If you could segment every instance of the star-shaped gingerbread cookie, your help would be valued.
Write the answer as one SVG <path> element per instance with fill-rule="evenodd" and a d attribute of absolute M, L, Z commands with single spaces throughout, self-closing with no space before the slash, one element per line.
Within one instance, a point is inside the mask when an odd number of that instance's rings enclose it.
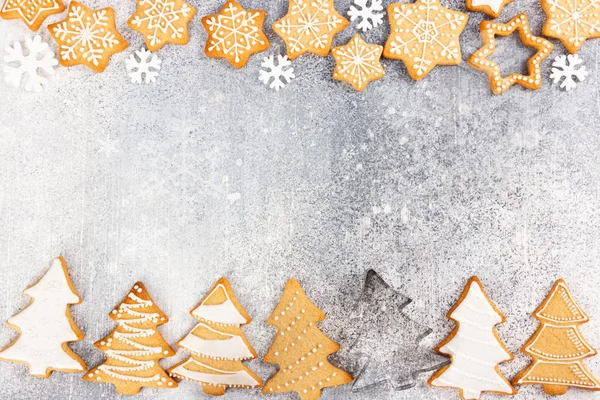
<path fill-rule="evenodd" d="M 192 6 L 182 0 L 137 0 L 137 10 L 128 21 L 128 25 L 133 29 L 143 34 L 145 38 L 146 44 L 149 50 L 153 52 L 158 50 L 168 43 L 183 45 L 187 44 L 189 39 L 188 30 L 188 24 L 194 16 L 196 11 Z"/>
<path fill-rule="evenodd" d="M 289 0 L 288 12 L 284 17 L 273 24 L 272 28 L 286 43 L 288 58 L 294 59 L 308 52 L 323 56 L 328 56 L 334 36 L 348 26 L 348 21 L 335 11 L 333 0 Z"/>
<path fill-rule="evenodd" d="M 542 29 L 543 35 L 560 40 L 571 54 L 575 54 L 586 39 L 595 38 L 600 37 L 600 0 L 541 0 L 542 7 L 547 17 Z"/>
<path fill-rule="evenodd" d="M 37 31 L 48 16 L 63 12 L 65 8 L 61 0 L 5 0 L 0 12 L 0 16 L 4 19 L 20 19 L 33 31 Z"/>
<path fill-rule="evenodd" d="M 471 11 L 477 12 L 478 11 L 483 12 L 492 18 L 496 18 L 501 14 L 503 7 L 515 0 L 466 0 L 466 8 Z"/>
<path fill-rule="evenodd" d="M 389 4 L 388 11 L 391 31 L 383 52 L 384 57 L 403 61 L 411 77 L 416 80 L 422 79 L 437 65 L 455 65 L 460 63 L 462 58 L 459 41 L 459 37 L 466 25 L 468 18 L 466 14 L 443 7 L 438 0 L 419 0 L 411 4 Z"/>
<path fill-rule="evenodd" d="M 488 21 L 482 21 L 480 25 L 480 31 L 482 39 L 482 47 L 475 52 L 468 60 L 473 67 L 484 72 L 488 75 L 491 88 L 494 94 L 501 94 L 511 86 L 516 83 L 528 89 L 535 90 L 540 88 L 542 80 L 540 64 L 550 53 L 553 47 L 552 43 L 540 37 L 533 36 L 530 31 L 526 14 L 521 13 L 505 24 Z M 495 35 L 506 37 L 513 33 L 517 29 L 522 42 L 526 46 L 535 48 L 538 51 L 528 60 L 527 65 L 528 75 L 514 73 L 502 79 L 499 65 L 495 62 L 488 59 L 489 56 L 493 54 L 496 48 Z"/>
<path fill-rule="evenodd" d="M 76 1 L 72 1 L 69 6 L 68 13 L 65 20 L 48 26 L 50 33 L 59 45 L 59 61 L 63 66 L 84 65 L 99 73 L 105 70 L 112 55 L 126 49 L 129 45 L 116 29 L 114 13 L 112 8 L 93 10 L 89 9 Z"/>
<path fill-rule="evenodd" d="M 346 82 L 353 86 L 355 90 L 360 91 L 364 90 L 370 82 L 380 79 L 384 76 L 384 70 L 380 62 L 383 47 L 379 45 L 369 44 L 362 40 L 359 34 L 355 34 L 345 46 L 333 47 L 332 53 L 336 63 L 333 75 L 334 79 Z"/>
<path fill-rule="evenodd" d="M 243 68 L 251 55 L 268 49 L 270 45 L 268 40 L 263 31 L 263 26 L 266 13 L 262 10 L 246 10 L 234 0 L 228 0 L 219 13 L 202 17 L 202 23 L 208 34 L 205 50 L 206 55 L 212 58 L 224 58 L 237 68 Z"/>

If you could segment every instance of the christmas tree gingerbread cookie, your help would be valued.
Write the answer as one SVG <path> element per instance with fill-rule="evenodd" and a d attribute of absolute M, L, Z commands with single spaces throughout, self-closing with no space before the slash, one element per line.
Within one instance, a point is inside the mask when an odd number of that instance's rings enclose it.
<path fill-rule="evenodd" d="M 156 327 L 168 322 L 168 318 L 153 301 L 141 282 L 137 282 L 122 302 L 108 316 L 117 322 L 117 327 L 107 336 L 93 345 L 106 354 L 107 359 L 103 363 L 89 371 L 83 376 L 84 380 L 101 383 L 110 383 L 114 385 L 119 393 L 129 395 L 137 394 L 142 387 L 167 388 L 175 388 L 178 384 L 162 369 L 157 360 L 175 355 Z"/>
<path fill-rule="evenodd" d="M 23 293 L 31 297 L 33 301 L 22 311 L 10 318 L 7 323 L 11 327 L 20 332 L 20 336 L 0 352 L 0 360 L 23 363 L 27 364 L 32 375 L 43 378 L 48 378 L 53 370 L 65 372 L 83 372 L 87 368 L 83 360 L 68 347 L 68 342 L 79 341 L 83 339 L 84 335 L 75 324 L 70 313 L 70 304 L 81 304 L 81 299 L 75 290 L 69 276 L 65 262 L 62 257 L 58 257 L 53 262 L 46 274 L 35 284 L 26 289 Z"/>
<path fill-rule="evenodd" d="M 281 300 L 269 318 L 267 323 L 278 328 L 278 332 L 272 346 L 264 357 L 264 361 L 279 365 L 280 369 L 274 376 L 269 379 L 263 388 L 263 393 L 271 394 L 291 392 L 297 392 L 302 400 L 315 400 L 320 398 L 322 389 L 346 384 L 352 382 L 352 376 L 345 371 L 332 365 L 328 360 L 329 355 L 338 351 L 340 347 L 316 327 L 316 323 L 325 319 L 325 314 L 307 298 L 298 282 L 291 278 L 287 283 Z"/>
<path fill-rule="evenodd" d="M 505 316 L 496 308 L 487 295 L 478 277 L 472 277 L 468 282 L 462 294 L 456 303 L 447 314 L 447 318 L 456 322 L 456 327 L 448 337 L 437 346 L 436 350 L 442 354 L 449 356 L 452 361 L 450 365 L 446 366 L 435 372 L 428 382 L 430 386 L 455 388 L 459 390 L 462 400 L 478 400 L 483 392 L 490 392 L 501 395 L 516 395 L 516 390 L 502 374 L 498 368 L 499 363 L 514 360 L 513 356 L 499 338 L 495 326 L 506 322 Z"/>
<path fill-rule="evenodd" d="M 532 384 L 541 384 L 545 392 L 552 395 L 564 395 L 570 387 L 599 391 L 600 387 L 600 381 L 587 369 L 582 360 L 596 355 L 597 351 L 588 343 L 580 332 L 579 325 L 589 322 L 589 316 L 574 302 L 573 297 L 564 280 L 559 279 L 554 285 L 550 293 L 544 301 L 535 311 L 533 315 L 541 324 L 539 328 L 523 347 L 522 351 L 532 357 L 533 362 L 513 379 L 513 384 L 517 385 Z"/>
<path fill-rule="evenodd" d="M 243 364 L 244 360 L 254 359 L 258 356 L 239 327 L 251 322 L 250 317 L 237 300 L 227 279 L 221 278 L 213 287 L 205 298 L 189 313 L 200 322 L 184 337 L 178 342 L 179 346 L 189 351 L 191 355 L 188 359 L 170 368 L 168 372 L 175 377 L 200 383 L 205 393 L 218 396 L 225 394 L 226 389 L 230 387 L 239 388 L 254 388 L 262 386 L 262 380 Z"/>
<path fill-rule="evenodd" d="M 0 11 L 0 16 L 4 19 L 20 19 L 25 23 L 27 27 L 33 31 L 37 31 L 41 26 L 46 18 L 51 15 L 63 12 L 65 8 L 61 0 L 5 0 Z"/>

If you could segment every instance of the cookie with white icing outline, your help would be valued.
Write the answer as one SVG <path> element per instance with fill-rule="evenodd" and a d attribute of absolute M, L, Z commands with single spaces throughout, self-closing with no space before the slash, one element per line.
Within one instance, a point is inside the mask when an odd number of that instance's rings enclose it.
<path fill-rule="evenodd" d="M 492 18 L 498 18 L 501 14 L 503 7 L 515 0 L 466 0 L 466 8 L 471 11 L 476 12 L 483 12 Z"/>
<path fill-rule="evenodd" d="M 119 324 L 109 335 L 94 344 L 97 348 L 105 353 L 107 358 L 103 363 L 89 371 L 83 376 L 84 380 L 101 383 L 110 383 L 116 386 L 117 391 L 122 394 L 132 395 L 138 393 L 142 387 L 168 388 L 176 388 L 177 384 L 158 363 L 159 359 L 175 355 L 175 351 L 168 345 L 156 327 L 168 322 L 168 318 L 156 305 L 141 282 L 137 282 L 122 302 L 108 315 Z"/>
<path fill-rule="evenodd" d="M 19 332 L 19 336 L 0 352 L 0 360 L 22 363 L 28 364 L 30 374 L 42 378 L 48 378 L 54 370 L 64 372 L 83 372 L 87 367 L 83 360 L 68 347 L 68 342 L 81 341 L 85 337 L 73 320 L 70 313 L 70 304 L 80 304 L 82 300 L 77 293 L 71 281 L 65 261 L 61 256 L 54 260 L 49 269 L 39 281 L 22 292 L 33 299 L 27 307 L 7 321 L 8 325 Z"/>
<path fill-rule="evenodd" d="M 225 394 L 226 388 L 254 388 L 262 386 L 262 380 L 241 362 L 256 358 L 257 354 L 241 330 L 240 325 L 250 324 L 251 320 L 248 314 L 239 303 L 227 279 L 221 278 L 198 305 L 189 313 L 200 322 L 184 337 L 178 342 L 179 346 L 191 353 L 190 357 L 184 361 L 170 368 L 168 372 L 171 376 L 200 383 L 205 393 L 218 396 Z"/>
<path fill-rule="evenodd" d="M 497 308 L 487 295 L 478 277 L 474 276 L 469 280 L 457 302 L 447 314 L 447 318 L 455 322 L 456 326 L 450 335 L 436 347 L 437 352 L 451 358 L 451 364 L 443 367 L 434 373 L 427 383 L 431 386 L 449 388 L 457 388 L 462 399 L 475 400 L 481 397 L 482 392 L 488 392 L 500 395 L 507 395 L 511 396 L 517 393 L 515 389 L 499 370 L 498 363 L 510 361 L 515 359 L 499 337 L 495 327 L 506 322 L 506 318 Z"/>

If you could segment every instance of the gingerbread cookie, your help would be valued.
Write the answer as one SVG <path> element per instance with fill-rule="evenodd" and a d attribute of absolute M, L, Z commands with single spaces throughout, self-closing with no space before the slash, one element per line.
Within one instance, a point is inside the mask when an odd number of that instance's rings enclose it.
<path fill-rule="evenodd" d="M 335 11 L 333 0 L 289 0 L 289 7 L 288 12 L 284 17 L 273 24 L 272 28 L 286 43 L 288 57 L 293 60 L 301 55 L 309 52 L 322 56 L 328 56 L 334 36 L 348 26 L 348 21 Z"/>
<path fill-rule="evenodd" d="M 228 0 L 219 13 L 202 17 L 202 23 L 208 34 L 205 50 L 206 55 L 212 58 L 224 58 L 236 68 L 241 68 L 245 66 L 250 56 L 255 53 L 261 52 L 269 48 L 270 44 L 262 29 L 266 13 L 262 10 L 246 10 L 234 0 Z"/>
<path fill-rule="evenodd" d="M 350 40 L 347 45 L 332 48 L 332 52 L 333 56 L 336 61 L 336 66 L 333 75 L 334 79 L 347 82 L 353 86 L 355 90 L 360 91 L 364 90 L 370 82 L 380 79 L 385 75 L 384 70 L 380 62 L 380 58 L 383 50 L 382 46 L 367 43 L 363 41 L 360 35 L 356 34 Z"/>
<path fill-rule="evenodd" d="M 86 373 L 82 378 L 87 381 L 114 384 L 119 393 L 131 395 L 139 393 L 141 387 L 168 388 L 174 388 L 179 385 L 167 374 L 157 361 L 176 354 L 166 342 L 156 327 L 168 322 L 168 318 L 155 304 L 141 282 L 137 282 L 132 288 L 120 305 L 109 314 L 110 318 L 117 322 L 117 327 L 107 336 L 93 345 L 106 354 L 107 359 L 103 363 Z"/>
<path fill-rule="evenodd" d="M 410 76 L 415 80 L 423 79 L 436 65 L 458 65 L 462 59 L 459 41 L 459 37 L 466 25 L 468 19 L 467 15 L 444 7 L 436 0 L 418 0 L 413 4 L 391 4 L 388 8 L 388 13 L 391 31 L 383 52 L 384 57 L 403 61 Z"/>
<path fill-rule="evenodd" d="M 238 302 L 227 279 L 222 278 L 213 286 L 208 295 L 190 312 L 192 316 L 200 321 L 187 335 L 178 342 L 179 346 L 191 352 L 191 357 L 169 369 L 169 374 L 178 378 L 201 383 L 204 392 L 211 395 L 223 395 L 228 387 L 243 388 L 254 388 L 262 386 L 262 380 L 242 363 L 243 360 L 255 359 L 257 355 L 240 328 L 240 325 L 250 324 L 251 320 L 247 313 Z"/>
<path fill-rule="evenodd" d="M 535 311 L 533 315 L 541 324 L 539 328 L 523 347 L 521 351 L 532 357 L 533 362 L 513 379 L 513 384 L 517 385 L 530 384 L 541 384 L 545 392 L 552 395 L 564 395 L 570 386 L 590 390 L 600 390 L 600 382 L 586 367 L 583 363 L 584 359 L 594 356 L 598 353 L 585 339 L 579 329 L 579 325 L 589 322 L 589 316 L 574 302 L 573 297 L 564 280 L 559 279 L 554 285 L 550 293 L 544 301 Z"/>
<path fill-rule="evenodd" d="M 542 8 L 546 14 L 547 18 L 542 30 L 543 35 L 560 40 L 571 54 L 576 54 L 586 39 L 596 38 L 600 37 L 600 2 L 597 0 L 541 0 Z"/>
<path fill-rule="evenodd" d="M 68 342 L 79 341 L 83 339 L 84 335 L 75 324 L 70 313 L 70 304 L 81 304 L 81 299 L 74 288 L 69 276 L 65 262 L 62 257 L 58 257 L 53 262 L 46 274 L 35 284 L 26 289 L 23 293 L 29 296 L 34 300 L 23 310 L 9 319 L 6 324 L 19 332 L 19 337 L 0 352 L 0 360 L 23 363 L 27 364 L 31 375 L 43 378 L 48 378 L 53 370 L 65 372 L 82 372 L 87 368 L 83 360 L 68 347 Z"/>
<path fill-rule="evenodd" d="M 188 29 L 188 24 L 194 16 L 197 11 L 191 5 L 182 0 L 137 0 L 137 10 L 128 21 L 128 25 L 133 29 L 143 34 L 146 42 L 148 49 L 153 52 L 158 50 L 168 43 L 183 45 L 187 44 L 189 40 Z"/>
<path fill-rule="evenodd" d="M 50 33 L 59 45 L 59 62 L 65 67 L 82 64 L 97 72 L 103 72 L 106 68 L 112 55 L 126 49 L 128 44 L 116 29 L 114 13 L 112 8 L 93 10 L 89 9 L 76 1 L 72 1 L 69 6 L 67 17 L 62 21 L 48 26 Z"/>
<path fill-rule="evenodd" d="M 329 355 L 339 350 L 339 345 L 326 336 L 316 327 L 316 323 L 325 319 L 325 314 L 307 298 L 298 282 L 291 278 L 287 284 L 280 302 L 266 322 L 278 328 L 278 333 L 271 347 L 265 356 L 264 361 L 280 365 L 280 369 L 263 387 L 263 393 L 276 393 L 297 392 L 302 400 L 315 400 L 319 398 L 323 388 L 342 385 L 352 382 L 352 376 L 345 371 L 332 365 L 328 360 Z"/>
<path fill-rule="evenodd" d="M 476 12 L 479 11 L 483 12 L 492 18 L 498 18 L 502 10 L 505 6 L 514 0 L 466 0 L 466 7 L 468 10 Z"/>
<path fill-rule="evenodd" d="M 498 363 L 514 360 L 513 356 L 498 336 L 495 326 L 506 322 L 506 318 L 496 307 L 488 297 L 478 277 L 472 277 L 468 282 L 463 292 L 456 303 L 447 314 L 447 318 L 456 322 L 456 327 L 449 336 L 436 347 L 436 351 L 451 358 L 451 364 L 443 367 L 434 373 L 427 383 L 432 386 L 454 388 L 459 390 L 461 398 L 467 400 L 475 400 L 481 397 L 482 392 L 490 392 L 501 395 L 513 395 L 517 392 L 499 370 Z"/>
<path fill-rule="evenodd" d="M 46 18 L 51 15 L 63 12 L 65 8 L 61 0 L 5 0 L 0 12 L 0 17 L 7 20 L 14 19 L 20 19 L 25 23 L 27 27 L 33 31 L 37 31 L 41 26 Z"/>

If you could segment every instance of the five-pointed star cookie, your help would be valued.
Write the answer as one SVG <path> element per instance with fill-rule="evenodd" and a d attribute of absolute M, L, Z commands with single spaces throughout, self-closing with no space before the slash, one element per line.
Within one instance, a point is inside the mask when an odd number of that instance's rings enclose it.
<path fill-rule="evenodd" d="M 455 65 L 461 62 L 461 55 L 459 37 L 466 25 L 468 19 L 467 15 L 444 7 L 436 0 L 418 0 L 413 4 L 391 4 L 388 9 L 391 33 L 385 45 L 383 54 L 386 58 L 402 60 L 405 64 L 409 74 L 413 79 L 418 80 L 424 77 L 437 65 Z"/>
<path fill-rule="evenodd" d="M 150 51 L 157 51 L 168 43 L 184 45 L 188 43 L 189 38 L 188 31 L 188 24 L 194 16 L 197 11 L 191 6 L 182 0 L 137 0 L 138 8 L 128 21 L 128 25 L 133 29 L 143 34 L 145 38 L 146 44 Z"/>
<path fill-rule="evenodd" d="M 384 70 L 380 62 L 380 58 L 383 50 L 383 46 L 369 44 L 363 41 L 359 34 L 355 34 L 345 46 L 334 47 L 331 51 L 336 62 L 336 66 L 332 77 L 337 80 L 344 81 L 350 84 L 358 91 L 364 90 L 370 82 L 380 79 L 384 76 Z"/>
<path fill-rule="evenodd" d="M 264 10 L 246 10 L 234 0 L 228 0 L 219 13 L 203 17 L 202 22 L 208 35 L 205 51 L 206 55 L 213 58 L 225 58 L 236 68 L 243 68 L 251 55 L 268 49 L 270 45 L 262 29 L 266 15 Z"/>
<path fill-rule="evenodd" d="M 48 16 L 63 12 L 65 8 L 61 0 L 5 0 L 0 12 L 0 17 L 7 19 L 20 19 L 33 31 L 37 31 Z"/>
<path fill-rule="evenodd" d="M 483 12 L 492 18 L 497 18 L 500 14 L 504 6 L 512 2 L 514 0 L 466 0 L 466 8 L 471 11 L 478 11 Z"/>
<path fill-rule="evenodd" d="M 547 18 L 542 30 L 543 35 L 550 37 L 559 39 L 571 54 L 575 54 L 586 39 L 600 37 L 600 0 L 541 0 L 541 4 Z"/>
<path fill-rule="evenodd" d="M 97 72 L 103 72 L 107 66 L 112 55 L 126 49 L 129 45 L 116 29 L 114 13 L 112 8 L 93 10 L 89 9 L 76 1 L 72 1 L 69 6 L 68 13 L 65 20 L 48 26 L 50 33 L 59 45 L 59 62 L 64 66 L 70 66 L 82 64 Z"/>
<path fill-rule="evenodd" d="M 530 31 L 526 14 L 521 13 L 505 24 L 488 21 L 482 21 L 480 25 L 480 31 L 482 39 L 482 47 L 475 52 L 468 60 L 473 67 L 484 72 L 488 75 L 491 88 L 494 94 L 501 94 L 511 86 L 516 83 L 526 88 L 533 90 L 539 89 L 542 80 L 541 73 L 540 64 L 550 53 L 553 47 L 552 43 L 540 37 L 533 36 Z M 523 44 L 536 49 L 536 53 L 528 60 L 527 65 L 528 75 L 514 73 L 505 78 L 502 78 L 500 68 L 497 63 L 488 59 L 489 56 L 493 54 L 496 48 L 495 39 L 496 35 L 505 37 L 513 33 L 516 29 L 519 31 L 520 37 Z"/>
<path fill-rule="evenodd" d="M 347 27 L 348 21 L 335 11 L 333 0 L 289 0 L 289 7 L 288 12 L 284 17 L 273 24 L 273 29 L 286 43 L 288 58 L 294 59 L 303 54 L 309 52 L 322 56 L 328 55 L 335 35 Z"/>

